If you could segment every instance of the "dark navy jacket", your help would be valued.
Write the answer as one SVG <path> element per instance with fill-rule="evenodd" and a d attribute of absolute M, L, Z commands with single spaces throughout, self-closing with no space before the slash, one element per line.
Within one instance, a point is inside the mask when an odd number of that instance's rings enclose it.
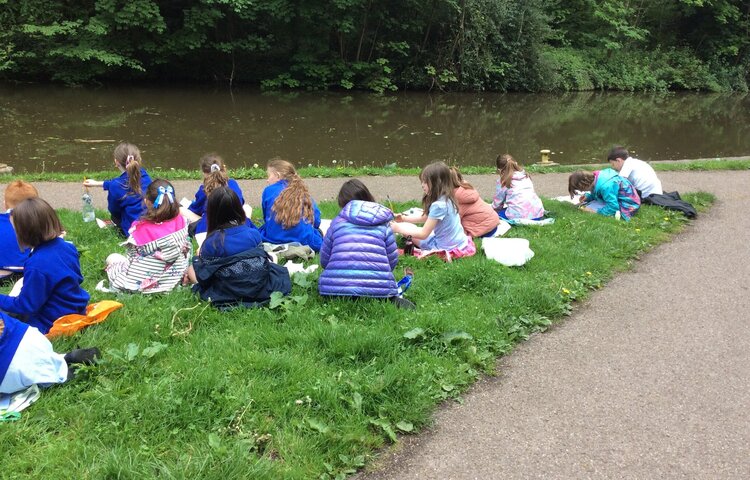
<path fill-rule="evenodd" d="M 287 269 L 271 262 L 267 253 L 259 246 L 235 255 L 224 257 L 207 257 L 202 255 L 193 259 L 193 265 L 198 283 L 193 287 L 193 291 L 198 293 L 203 300 L 211 301 L 215 306 L 221 309 L 230 308 L 237 306 L 254 307 L 262 306 L 268 303 L 272 292 L 279 291 L 285 295 L 291 293 L 291 282 Z"/>
<path fill-rule="evenodd" d="M 319 293 L 323 295 L 336 296 L 393 297 L 398 295 L 398 288 L 393 273 L 398 261 L 398 253 L 394 235 L 388 223 L 394 218 L 392 211 L 377 203 L 354 200 L 347 204 L 333 221 L 326 234 L 320 253 L 320 263 L 324 270 L 319 279 Z"/>

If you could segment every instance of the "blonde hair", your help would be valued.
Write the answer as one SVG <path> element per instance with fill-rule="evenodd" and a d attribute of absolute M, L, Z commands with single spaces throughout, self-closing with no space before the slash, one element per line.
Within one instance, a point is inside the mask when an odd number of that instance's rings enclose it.
<path fill-rule="evenodd" d="M 307 187 L 300 177 L 297 173 L 292 163 L 279 158 L 275 158 L 268 162 L 267 168 L 277 173 L 281 179 L 285 180 L 289 183 L 281 192 L 274 202 L 272 209 L 278 222 L 286 229 L 294 227 L 303 219 L 307 219 L 310 224 L 314 224 L 314 214 L 312 198 Z"/>
<path fill-rule="evenodd" d="M 496 162 L 496 166 L 500 176 L 500 182 L 503 187 L 507 188 L 511 188 L 513 176 L 515 172 L 521 172 L 524 170 L 510 154 L 502 154 L 497 157 Z"/>
<path fill-rule="evenodd" d="M 29 183 L 19 180 L 15 180 L 7 185 L 4 194 L 4 200 L 7 207 L 11 209 L 24 200 L 31 198 L 36 198 L 39 196 L 36 188 Z"/>
<path fill-rule="evenodd" d="M 128 184 L 130 189 L 138 196 L 142 196 L 141 185 L 141 162 L 142 162 L 140 150 L 133 144 L 126 142 L 122 142 L 116 146 L 114 153 L 114 158 L 118 165 L 126 171 L 128 175 Z"/>
<path fill-rule="evenodd" d="M 215 153 L 210 153 L 203 156 L 200 161 L 200 167 L 202 172 L 206 175 L 203 182 L 205 192 L 207 196 L 215 189 L 219 187 L 227 186 L 229 179 L 228 175 L 226 171 L 226 167 L 221 157 Z"/>

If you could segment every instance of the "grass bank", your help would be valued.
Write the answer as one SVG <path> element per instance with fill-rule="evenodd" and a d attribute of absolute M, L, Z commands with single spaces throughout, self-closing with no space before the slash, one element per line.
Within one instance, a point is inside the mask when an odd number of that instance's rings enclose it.
<path fill-rule="evenodd" d="M 570 313 L 573 304 L 604 284 L 615 272 L 627 269 L 634 258 L 679 231 L 686 222 L 682 216 L 647 206 L 629 223 L 580 212 L 568 204 L 546 200 L 545 205 L 557 223 L 542 228 L 516 227 L 507 236 L 528 238 L 536 256 L 523 268 L 506 268 L 480 255 L 446 264 L 437 259 L 402 258 L 401 265 L 415 268 L 415 280 L 407 295 L 419 306 L 415 312 L 401 311 L 389 303 L 372 300 L 324 300 L 316 294 L 317 274 L 295 277 L 293 296 L 272 308 L 219 313 L 183 289 L 162 296 L 118 296 L 125 306 L 107 321 L 70 338 L 54 341 L 57 351 L 96 344 L 106 353 L 101 364 L 86 370 L 72 383 L 51 389 L 15 423 L 0 425 L 0 461 L 4 478 L 190 478 L 213 479 L 254 478 L 341 478 L 361 467 L 376 450 L 397 439 L 395 435 L 415 433 L 428 423 L 435 406 L 447 399 L 458 398 L 481 374 L 493 372 L 496 357 L 510 352 L 515 344 Z M 93 293 L 93 301 L 114 296 L 92 291 L 103 275 L 102 262 L 120 240 L 113 232 L 82 223 L 79 212 L 60 212 L 71 239 L 79 247 L 86 288 Z M 684 195 L 703 211 L 714 199 L 709 194 Z M 321 205 L 325 217 L 332 217 L 338 209 L 331 203 Z"/>
<path fill-rule="evenodd" d="M 403 168 L 394 165 L 390 167 L 359 167 L 337 166 L 324 167 L 316 166 L 301 166 L 298 170 L 302 178 L 329 178 L 375 176 L 416 176 L 421 172 L 421 168 Z M 730 160 L 715 159 L 674 162 L 654 162 L 650 164 L 658 171 L 719 170 L 750 170 L 750 159 Z M 108 171 L 86 171 L 78 173 L 61 173 L 49 172 L 9 175 L 5 178 L 17 178 L 32 182 L 46 181 L 63 182 L 81 182 L 84 177 L 101 180 L 113 177 L 115 173 L 113 169 Z M 197 170 L 168 169 L 155 168 L 148 169 L 152 177 L 157 177 L 169 180 L 199 180 L 203 178 Z M 581 169 L 588 170 L 595 170 L 608 167 L 608 164 L 575 165 L 563 165 L 548 167 L 542 167 L 532 164 L 526 166 L 526 170 L 533 173 L 548 173 L 571 172 Z M 231 168 L 231 176 L 236 179 L 266 179 L 266 174 L 264 166 L 245 168 Z M 495 174 L 495 166 L 470 166 L 460 167 L 463 174 Z"/>

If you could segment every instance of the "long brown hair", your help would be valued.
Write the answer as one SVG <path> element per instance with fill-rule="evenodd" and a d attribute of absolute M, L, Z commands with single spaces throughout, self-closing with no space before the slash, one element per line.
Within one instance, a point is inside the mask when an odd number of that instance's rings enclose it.
<path fill-rule="evenodd" d="M 272 209 L 278 222 L 286 229 L 294 227 L 303 219 L 307 219 L 310 224 L 314 224 L 314 215 L 312 198 L 307 187 L 290 162 L 279 158 L 275 158 L 268 162 L 267 168 L 273 170 L 278 174 L 280 179 L 286 180 L 288 184 L 281 192 L 274 202 Z"/>
<path fill-rule="evenodd" d="M 444 163 L 440 162 L 434 162 L 425 167 L 420 174 L 420 180 L 428 185 L 428 192 L 422 197 L 422 208 L 424 212 L 428 212 L 431 205 L 441 197 L 444 196 L 449 200 L 458 211 L 457 204 L 455 200 L 453 179 L 450 168 Z"/>
<path fill-rule="evenodd" d="M 126 171 L 128 175 L 128 184 L 133 193 L 138 196 L 142 196 L 141 185 L 141 164 L 142 160 L 139 148 L 133 144 L 126 142 L 122 142 L 116 146 L 114 153 L 114 158 L 118 165 Z"/>
<path fill-rule="evenodd" d="M 165 180 L 161 179 L 154 179 L 145 192 L 147 210 L 141 218 L 158 224 L 159 223 L 173 219 L 180 213 L 179 204 L 175 199 L 175 193 L 172 184 Z M 158 206 L 153 205 L 159 196 L 159 187 L 164 187 L 165 191 Z"/>
<path fill-rule="evenodd" d="M 500 182 L 503 187 L 507 188 L 511 188 L 513 176 L 515 172 L 524 172 L 523 168 L 518 163 L 510 154 L 501 154 L 496 159 L 496 165 L 498 172 L 500 175 Z"/>
<path fill-rule="evenodd" d="M 23 248 L 28 247 L 34 248 L 43 243 L 54 239 L 63 233 L 63 229 L 58 216 L 54 209 L 44 200 L 38 197 L 24 200 L 20 203 L 12 210 L 11 215 L 19 246 Z"/>
<path fill-rule="evenodd" d="M 216 188 L 228 185 L 229 178 L 226 171 L 226 167 L 221 157 L 215 153 L 208 153 L 201 158 L 200 163 L 201 171 L 206 175 L 203 182 L 205 193 L 207 196 Z"/>
<path fill-rule="evenodd" d="M 453 166 L 450 169 L 452 180 L 454 184 L 454 188 L 462 187 L 468 190 L 472 190 L 475 188 L 471 184 L 465 181 L 460 171 L 457 167 Z"/>
<path fill-rule="evenodd" d="M 595 177 L 593 173 L 580 170 L 573 173 L 569 176 L 569 185 L 568 189 L 571 199 L 576 195 L 576 191 L 588 191 L 592 190 L 595 182 Z"/>

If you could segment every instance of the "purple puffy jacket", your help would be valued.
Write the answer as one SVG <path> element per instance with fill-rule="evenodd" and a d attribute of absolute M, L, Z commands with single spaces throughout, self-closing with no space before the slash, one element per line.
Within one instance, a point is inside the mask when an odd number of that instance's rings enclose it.
<path fill-rule="evenodd" d="M 336 296 L 375 297 L 381 298 L 397 296 L 398 290 L 393 271 L 399 261 L 394 235 L 388 223 L 394 218 L 392 211 L 379 204 L 355 199 L 346 205 L 332 222 L 325 236 L 320 252 L 320 262 L 324 270 L 319 279 L 319 291 L 321 295 Z"/>

